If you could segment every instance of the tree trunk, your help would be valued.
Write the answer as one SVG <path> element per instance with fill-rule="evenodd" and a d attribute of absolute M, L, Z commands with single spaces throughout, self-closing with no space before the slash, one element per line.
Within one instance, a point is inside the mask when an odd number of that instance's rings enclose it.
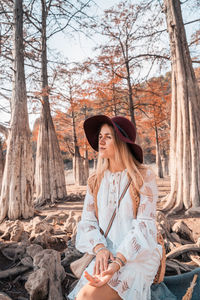
<path fill-rule="evenodd" d="M 6 159 L 3 177 L 0 204 L 0 220 L 2 221 L 7 215 L 9 219 L 17 219 L 21 217 L 26 218 L 32 217 L 34 212 L 33 207 L 32 195 L 33 187 L 33 161 L 31 144 L 30 139 L 30 131 L 28 122 L 27 103 L 25 79 L 24 67 L 23 40 L 23 17 L 22 0 L 15 0 L 14 5 L 14 38 L 13 61 L 13 86 L 12 93 L 11 128 L 8 135 Z"/>
<path fill-rule="evenodd" d="M 158 135 L 158 131 L 157 127 L 155 127 L 156 139 L 156 162 L 158 173 L 156 174 L 160 177 L 158 178 L 163 178 L 163 171 L 161 157 L 160 148 Z"/>
<path fill-rule="evenodd" d="M 113 108 L 114 116 L 117 116 L 117 104 L 115 92 L 115 85 L 116 84 L 112 83 L 112 96 Z"/>
<path fill-rule="evenodd" d="M 80 155 L 79 149 L 80 148 L 76 147 L 75 156 L 74 154 L 73 161 L 73 171 L 75 182 L 75 184 L 80 185 L 86 185 L 86 179 L 85 172 L 84 161 L 82 157 Z"/>
<path fill-rule="evenodd" d="M 191 60 L 181 13 L 180 0 L 165 0 L 165 10 L 170 41 L 172 66 L 172 98 L 171 121 L 170 144 L 170 164 L 171 186 L 171 191 L 166 204 L 163 210 L 171 210 L 173 213 L 182 209 L 187 209 L 191 208 L 190 212 L 198 210 L 200 203 L 200 122 L 199 116 L 200 106 L 200 93 L 193 69 Z"/>
<path fill-rule="evenodd" d="M 127 60 L 125 64 L 126 65 L 127 75 L 127 79 L 128 93 L 129 105 L 129 109 L 132 123 L 133 122 L 134 124 L 136 128 L 136 124 L 134 112 L 133 96 L 133 92 L 131 82 L 130 70 L 128 61 Z"/>
<path fill-rule="evenodd" d="M 85 152 L 84 165 L 85 182 L 86 185 L 87 181 L 87 180 L 89 176 L 89 165 L 88 152 L 86 148 Z"/>
<path fill-rule="evenodd" d="M 162 158 L 162 165 L 164 172 L 164 176 L 168 176 L 169 174 L 169 165 L 168 167 L 169 163 L 168 155 L 166 153 L 165 149 L 163 149 Z"/>
<path fill-rule="evenodd" d="M 47 70 L 47 66 L 46 25 L 47 12 L 46 11 L 46 0 L 41 0 L 42 8 L 42 41 L 41 66 L 42 96 L 42 109 L 41 113 L 39 131 L 37 144 L 36 163 L 35 181 L 36 187 L 36 204 L 40 204 L 44 203 L 48 198 L 52 203 L 57 199 L 63 199 L 66 195 L 66 190 L 64 170 L 64 165 L 61 154 L 50 110 L 49 99 L 48 79 Z"/>
<path fill-rule="evenodd" d="M 86 185 L 87 181 L 85 173 L 84 160 L 81 156 L 77 140 L 76 128 L 75 115 L 72 106 L 72 118 L 73 136 L 74 148 L 73 167 L 73 172 L 74 176 L 75 184 L 80 185 Z"/>
<path fill-rule="evenodd" d="M 3 176 L 4 164 L 4 159 L 3 155 L 2 142 L 0 138 L 0 193 L 1 195 L 2 180 Z"/>

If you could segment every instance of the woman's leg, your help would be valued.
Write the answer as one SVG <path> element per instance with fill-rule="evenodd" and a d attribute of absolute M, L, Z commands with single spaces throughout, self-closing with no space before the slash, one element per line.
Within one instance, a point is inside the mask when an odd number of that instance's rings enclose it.
<path fill-rule="evenodd" d="M 76 300 L 103 300 L 122 300 L 121 296 L 120 298 L 117 292 L 108 285 L 107 284 L 101 287 L 94 287 L 88 284 L 86 284 L 79 292 L 76 298 Z"/>

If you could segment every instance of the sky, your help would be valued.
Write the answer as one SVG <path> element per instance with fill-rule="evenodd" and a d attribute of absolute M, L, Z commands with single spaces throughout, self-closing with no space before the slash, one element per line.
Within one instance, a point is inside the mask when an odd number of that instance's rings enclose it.
<path fill-rule="evenodd" d="M 95 37 L 91 37 L 91 38 L 86 37 L 82 34 L 77 33 L 73 34 L 73 38 L 70 38 L 70 37 L 63 34 L 64 33 L 60 33 L 55 36 L 51 38 L 49 45 L 50 47 L 59 51 L 65 56 L 67 57 L 68 61 L 73 62 L 78 62 L 82 61 L 87 58 L 93 54 L 93 50 L 92 49 L 96 46 L 96 42 Z M 92 14 L 90 11 L 89 14 L 99 15 L 102 15 L 104 11 L 105 10 L 119 3 L 119 0 L 94 0 L 96 1 L 96 5 L 92 7 Z M 55 47 L 56 44 L 56 49 Z"/>
<path fill-rule="evenodd" d="M 96 45 L 96 37 L 88 38 L 81 34 L 77 33 L 73 34 L 73 38 L 60 33 L 56 35 L 50 39 L 49 44 L 50 48 L 58 51 L 70 62 L 80 62 L 84 60 L 89 57 L 93 56 L 94 52 L 93 49 Z M 103 11 L 120 2 L 117 0 L 96 0 L 97 5 L 93 7 L 89 13 L 92 15 L 103 15 Z M 0 111 L 0 122 L 8 122 L 10 118 L 9 115 Z M 33 115 L 30 115 L 30 126 L 32 129 L 34 120 L 35 119 Z M 187 20 L 190 20 L 194 18 L 194 16 L 187 16 L 187 11 L 185 12 Z M 190 24 L 186 29 L 190 30 L 189 29 Z M 199 27 L 200 30 L 200 24 Z"/>
<path fill-rule="evenodd" d="M 90 39 L 86 37 L 82 34 L 77 33 L 73 34 L 73 38 L 60 33 L 52 37 L 49 42 L 49 45 L 51 49 L 58 51 L 65 57 L 66 57 L 69 62 L 80 62 L 93 55 L 93 49 L 96 45 L 95 38 L 90 38 Z M 89 12 L 92 14 L 99 15 L 103 14 L 103 11 L 120 2 L 117 0 L 95 0 L 97 5 L 93 6 L 92 11 Z M 4 112 L 0 111 L 0 123 L 10 122 L 10 115 Z M 31 129 L 32 129 L 35 118 L 33 115 L 29 115 L 30 125 Z"/>

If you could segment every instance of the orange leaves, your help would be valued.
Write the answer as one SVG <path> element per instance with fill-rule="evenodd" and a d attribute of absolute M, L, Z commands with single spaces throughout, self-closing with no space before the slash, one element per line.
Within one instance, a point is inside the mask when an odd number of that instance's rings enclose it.
<path fill-rule="evenodd" d="M 39 118 L 37 119 L 36 120 L 34 124 L 34 127 L 32 133 L 32 140 L 33 142 L 37 142 L 37 140 L 39 129 L 40 119 Z"/>
<path fill-rule="evenodd" d="M 48 97 L 50 93 L 50 88 L 51 87 L 47 86 L 46 87 L 39 91 L 34 92 L 35 99 L 36 98 L 40 100 L 43 105 L 44 103 L 45 96 L 46 97 Z"/>

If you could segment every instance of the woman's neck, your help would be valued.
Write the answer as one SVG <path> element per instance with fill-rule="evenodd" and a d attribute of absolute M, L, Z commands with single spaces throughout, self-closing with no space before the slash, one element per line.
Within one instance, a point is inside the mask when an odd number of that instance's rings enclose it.
<path fill-rule="evenodd" d="M 109 169 L 111 173 L 120 172 L 124 170 L 125 168 L 125 167 L 122 162 L 118 162 L 111 160 L 109 160 L 109 164 L 108 169 Z"/>

